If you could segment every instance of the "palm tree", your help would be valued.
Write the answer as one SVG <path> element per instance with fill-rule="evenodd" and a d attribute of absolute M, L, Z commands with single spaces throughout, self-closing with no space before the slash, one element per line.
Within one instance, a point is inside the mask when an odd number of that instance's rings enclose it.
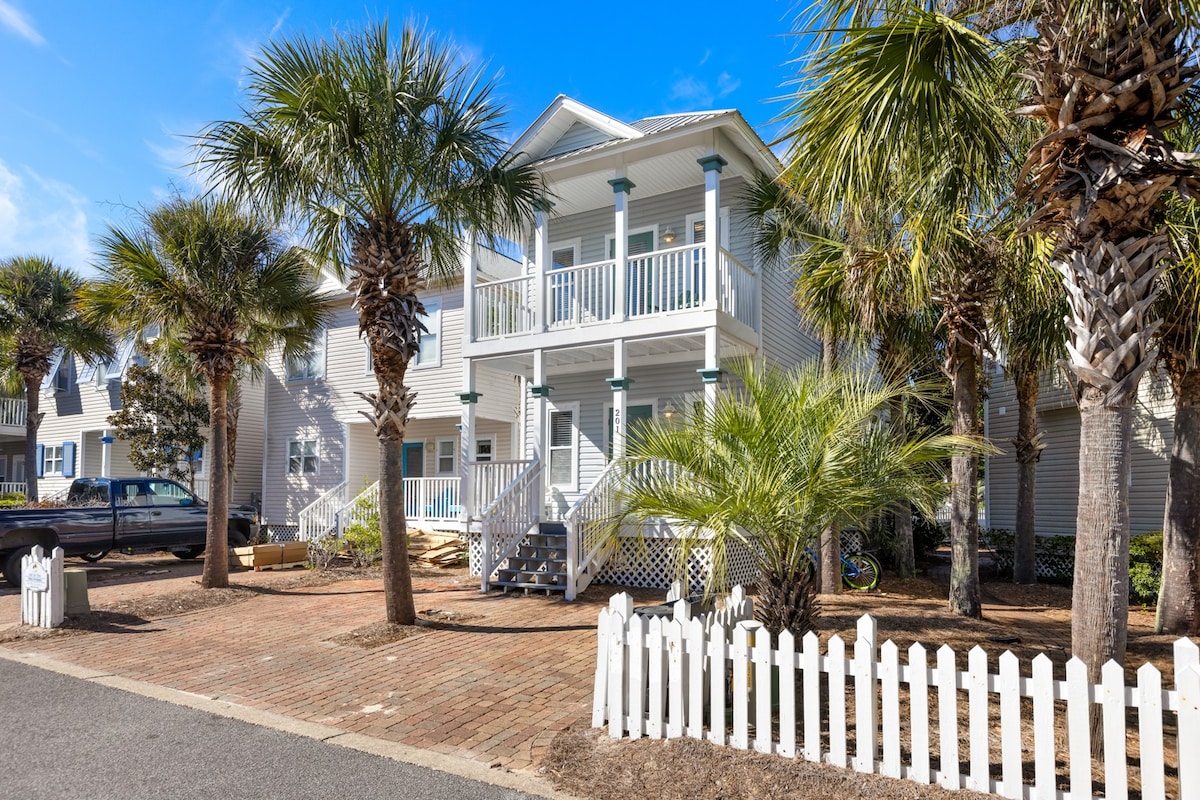
<path fill-rule="evenodd" d="M 209 389 L 210 459 L 212 474 L 209 489 L 207 550 L 201 584 L 205 588 L 228 587 L 228 506 L 227 407 L 229 382 L 244 364 L 262 361 L 277 346 L 288 356 L 308 349 L 327 315 L 324 297 L 317 293 L 310 261 L 299 249 L 286 247 L 268 226 L 227 199 L 174 199 L 144 213 L 137 230 L 112 229 L 100 240 L 99 253 L 103 263 L 100 279 L 84 293 L 86 316 L 132 334 L 155 325 L 161 338 L 175 343 L 189 356 L 193 369 L 203 373 Z"/>
<path fill-rule="evenodd" d="M 73 354 L 85 359 L 111 356 L 112 348 L 104 328 L 82 318 L 75 305 L 84 283 L 77 275 L 46 258 L 21 256 L 0 263 L 0 358 L 3 362 L 9 387 L 17 392 L 24 390 L 27 404 L 25 452 L 27 499 L 34 502 L 39 499 L 36 467 L 37 435 L 42 415 L 39 408 L 42 383 L 50 371 L 55 350 L 61 350 L 64 361 Z"/>
<path fill-rule="evenodd" d="M 1200 636 L 1200 476 L 1196 468 L 1196 454 L 1200 452 L 1200 202 L 1179 199 L 1171 204 L 1167 223 L 1176 249 L 1177 261 L 1164 273 L 1158 305 L 1164 322 L 1157 332 L 1158 359 L 1168 375 L 1173 391 L 1175 410 L 1164 523 L 1164 543 L 1162 580 L 1157 609 L 1156 632 L 1185 636 Z M 1195 125 L 1187 125 L 1187 141 L 1192 148 L 1197 144 Z"/>
<path fill-rule="evenodd" d="M 1173 125 L 1183 95 L 1196 74 L 1193 46 L 1199 20 L 1194 0 L 1046 0 L 1038 5 L 1037 35 L 1026 62 L 1031 94 L 1018 111 L 1040 122 L 1045 135 L 1029 149 L 1020 194 L 1037 208 L 1026 224 L 1056 242 L 1051 264 L 1062 277 L 1070 309 L 1068 352 L 1081 416 L 1079 496 L 1072 624 L 1072 653 L 1086 663 L 1093 681 L 1107 659 L 1124 660 L 1128 609 L 1129 480 L 1132 409 L 1142 375 L 1152 363 L 1152 338 L 1162 322 L 1153 311 L 1157 277 L 1172 248 L 1162 229 L 1165 195 L 1179 189 L 1200 190 L 1195 165 L 1180 156 L 1164 135 Z"/>
<path fill-rule="evenodd" d="M 424 311 L 419 294 L 429 280 L 447 279 L 461 269 L 461 238 L 469 229 L 485 236 L 515 230 L 532 218 L 543 189 L 532 167 L 510 168 L 500 134 L 504 108 L 494 98 L 494 86 L 468 66 L 458 51 L 410 24 L 393 43 L 386 21 L 356 34 L 316 42 L 302 37 L 267 45 L 249 70 L 249 103 L 244 120 L 213 123 L 200 137 L 198 163 L 229 188 L 278 215 L 296 215 L 306 220 L 314 252 L 349 272 L 349 290 L 354 293 L 360 329 L 370 345 L 378 392 L 365 395 L 380 448 L 380 503 L 386 612 L 389 623 L 412 624 L 415 616 L 407 554 L 400 449 L 416 395 L 403 383 L 410 360 L 418 353 Z"/>
<path fill-rule="evenodd" d="M 1012 87 L 1002 48 L 970 30 L 951 14 L 928 10 L 915 3 L 863 3 L 864 10 L 833 2 L 814 17 L 819 47 L 804 73 L 804 87 L 789 113 L 789 169 L 803 185 L 816 214 L 852 220 L 864 216 L 894 227 L 892 258 L 903 259 L 903 283 L 883 287 L 885 301 L 908 294 L 917 308 L 925 298 L 936 300 L 947 339 L 945 368 L 952 386 L 954 433 L 970 437 L 979 433 L 978 368 L 987 343 L 986 310 L 992 296 L 999 249 L 985 218 L 1003 197 L 1001 177 L 1012 126 L 997 99 Z M 950 605 L 956 613 L 979 617 L 977 454 L 966 450 L 951 460 L 952 554 Z"/>
<path fill-rule="evenodd" d="M 945 434 L 898 441 L 881 421 L 881 414 L 897 395 L 924 397 L 926 387 L 880 382 L 867 374 L 840 370 L 827 374 L 815 365 L 788 372 L 744 360 L 731 367 L 742 387 L 722 393 L 711 410 L 700 405 L 679 425 L 667 420 L 650 424 L 631 445 L 626 461 L 629 478 L 622 495 L 623 513 L 614 528 L 627 521 L 642 523 L 653 518 L 671 518 L 682 531 L 680 545 L 685 554 L 699 545 L 712 548 L 711 588 L 727 584 L 728 552 L 740 546 L 754 554 L 760 573 L 757 615 L 774 634 L 786 628 L 799 635 L 811 629 L 816 614 L 807 548 L 831 527 L 859 524 L 897 500 L 911 501 L 930 513 L 943 494 L 943 460 L 955 449 L 978 444 Z"/>
<path fill-rule="evenodd" d="M 1016 249 L 1026 251 L 1016 256 L 1031 269 L 1009 268 L 1001 271 L 993 308 L 993 327 L 1003 355 L 1003 365 L 1007 376 L 1014 384 L 1018 408 L 1017 436 L 1013 441 L 1017 466 L 1016 521 L 1014 535 L 1014 582 L 1021 584 L 1037 583 L 1036 552 L 1036 484 L 1037 464 L 1045 444 L 1038 428 L 1037 409 L 1040 376 L 1053 369 L 1066 352 L 1064 342 L 1066 330 L 1063 321 L 1066 311 L 1065 301 L 1051 281 L 1046 260 L 1037 247 L 1020 247 L 1018 241 Z"/>

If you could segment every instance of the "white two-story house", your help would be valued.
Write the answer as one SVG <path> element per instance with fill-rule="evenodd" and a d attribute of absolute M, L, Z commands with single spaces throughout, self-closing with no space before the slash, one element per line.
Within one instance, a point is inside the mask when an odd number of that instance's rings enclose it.
<path fill-rule="evenodd" d="M 352 295 L 332 276 L 321 287 L 331 298 L 331 318 L 316 347 L 305 357 L 286 360 L 277 356 L 269 362 L 266 378 L 266 423 L 263 520 L 273 539 L 320 537 L 344 528 L 364 500 L 369 506 L 377 502 L 379 446 L 373 427 L 361 413 L 370 407 L 357 393 L 377 391 L 366 339 L 359 336 L 357 312 L 351 307 Z M 461 278 L 446 286 L 432 288 L 421 298 L 426 311 L 420 354 L 409 366 L 405 382 L 417 395 L 402 448 L 406 518 L 412 527 L 454 531 L 459 530 L 462 442 L 470 442 L 466 460 L 483 463 L 507 461 L 518 447 L 520 388 L 512 374 L 483 369 L 478 376 L 485 397 L 477 406 L 476 423 L 469 439 L 460 435 L 464 299 Z M 472 259 L 490 280 L 517 274 L 521 264 L 484 248 Z"/>
<path fill-rule="evenodd" d="M 76 477 L 135 477 L 142 474 L 129 463 L 129 443 L 118 438 L 107 418 L 121 407 L 121 384 L 129 367 L 138 360 L 136 341 L 131 338 L 118 342 L 113 358 L 93 364 L 71 354 L 56 350 L 41 389 L 40 408 L 44 416 L 38 431 L 35 465 L 23 464 L 24 428 L 18 444 L 3 444 L 9 464 L 10 480 L 24 480 L 24 469 L 35 469 L 39 484 L 39 495 L 44 499 L 65 491 Z M 256 505 L 261 497 L 263 466 L 264 406 L 262 385 L 250 383 L 243 387 L 235 464 L 230 485 L 230 505 Z M 210 466 L 202 449 L 196 456 L 195 492 L 206 498 Z"/>
<path fill-rule="evenodd" d="M 669 524 L 652 531 L 648 547 L 626 547 L 625 557 L 606 561 L 597 521 L 610 513 L 617 472 L 608 466 L 623 454 L 630 431 L 641 420 L 671 415 L 713 398 L 728 378 L 721 366 L 734 356 L 761 356 L 786 367 L 819 356 L 819 344 L 802 330 L 786 272 L 756 259 L 742 195 L 751 174 L 780 169 L 770 150 L 736 110 L 675 114 L 626 123 L 560 95 L 511 146 L 521 161 L 537 166 L 548 192 L 534 224 L 520 236 L 526 252 L 518 275 L 493 279 L 476 268 L 467 270 L 462 302 L 467 323 L 462 344 L 461 427 L 467 440 L 484 427 L 489 394 L 484 375 L 510 374 L 522 385 L 520 440 L 512 458 L 488 465 L 466 453 L 462 465 L 464 534 L 484 589 L 495 584 L 563 590 L 569 599 L 595 578 L 632 585 L 667 585 L 674 557 Z"/>

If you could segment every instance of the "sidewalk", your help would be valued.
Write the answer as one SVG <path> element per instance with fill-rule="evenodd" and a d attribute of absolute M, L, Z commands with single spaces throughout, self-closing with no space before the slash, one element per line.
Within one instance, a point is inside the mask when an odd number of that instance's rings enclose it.
<path fill-rule="evenodd" d="M 383 595 L 379 580 L 362 580 L 262 594 L 240 603 L 124 627 L 113 632 L 92 632 L 5 644 L 12 651 L 38 653 L 79 666 L 385 740 L 512 770 L 533 770 L 554 734 L 573 723 L 590 721 L 596 617 L 610 592 L 598 586 L 570 605 L 558 597 L 489 594 L 442 577 L 416 581 L 417 610 L 451 612 L 462 622 L 440 623 L 406 639 L 372 649 L 332 642 L 332 638 L 383 619 Z M 262 584 L 261 572 L 231 574 L 232 585 Z M 117 586 L 92 591 L 93 606 L 121 593 Z M 10 597 L 0 598 L 2 622 L 9 623 Z M 130 583 L 124 593 L 147 594 L 145 585 Z M 158 592 L 181 581 L 162 581 Z"/>

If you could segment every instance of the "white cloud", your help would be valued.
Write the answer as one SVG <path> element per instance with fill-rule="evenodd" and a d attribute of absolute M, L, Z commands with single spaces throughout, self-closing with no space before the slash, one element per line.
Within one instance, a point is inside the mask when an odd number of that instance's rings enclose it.
<path fill-rule="evenodd" d="M 672 100 L 682 101 L 689 106 L 689 110 L 698 110 L 702 107 L 710 107 L 715 98 L 713 93 L 705 82 L 692 75 L 687 75 L 677 80 L 672 84 L 670 96 Z"/>
<path fill-rule="evenodd" d="M 4 0 L 0 0 L 0 27 L 6 27 L 31 43 L 40 46 L 46 44 L 44 37 L 37 31 L 29 17 L 23 12 Z"/>
<path fill-rule="evenodd" d="M 291 13 L 291 7 L 287 7 L 276 20 L 268 34 L 268 38 L 273 38 L 281 29 Z"/>
<path fill-rule="evenodd" d="M 0 258 L 22 255 L 42 255 L 51 257 L 63 265 L 81 272 L 90 272 L 91 251 L 88 240 L 87 199 L 71 185 L 41 176 L 27 167 L 11 168 L 0 159 Z"/>
<path fill-rule="evenodd" d="M 724 72 L 717 77 L 717 97 L 723 97 L 737 90 L 741 86 L 741 81 Z"/>

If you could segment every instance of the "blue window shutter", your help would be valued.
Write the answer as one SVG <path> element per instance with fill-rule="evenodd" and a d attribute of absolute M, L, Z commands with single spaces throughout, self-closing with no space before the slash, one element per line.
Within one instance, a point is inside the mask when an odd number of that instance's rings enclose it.
<path fill-rule="evenodd" d="M 44 444 L 38 444 L 36 448 L 36 477 L 43 477 L 44 473 Z"/>
<path fill-rule="evenodd" d="M 73 477 L 75 474 L 75 458 L 76 444 L 73 442 L 63 442 L 63 466 L 62 473 L 64 477 Z"/>

